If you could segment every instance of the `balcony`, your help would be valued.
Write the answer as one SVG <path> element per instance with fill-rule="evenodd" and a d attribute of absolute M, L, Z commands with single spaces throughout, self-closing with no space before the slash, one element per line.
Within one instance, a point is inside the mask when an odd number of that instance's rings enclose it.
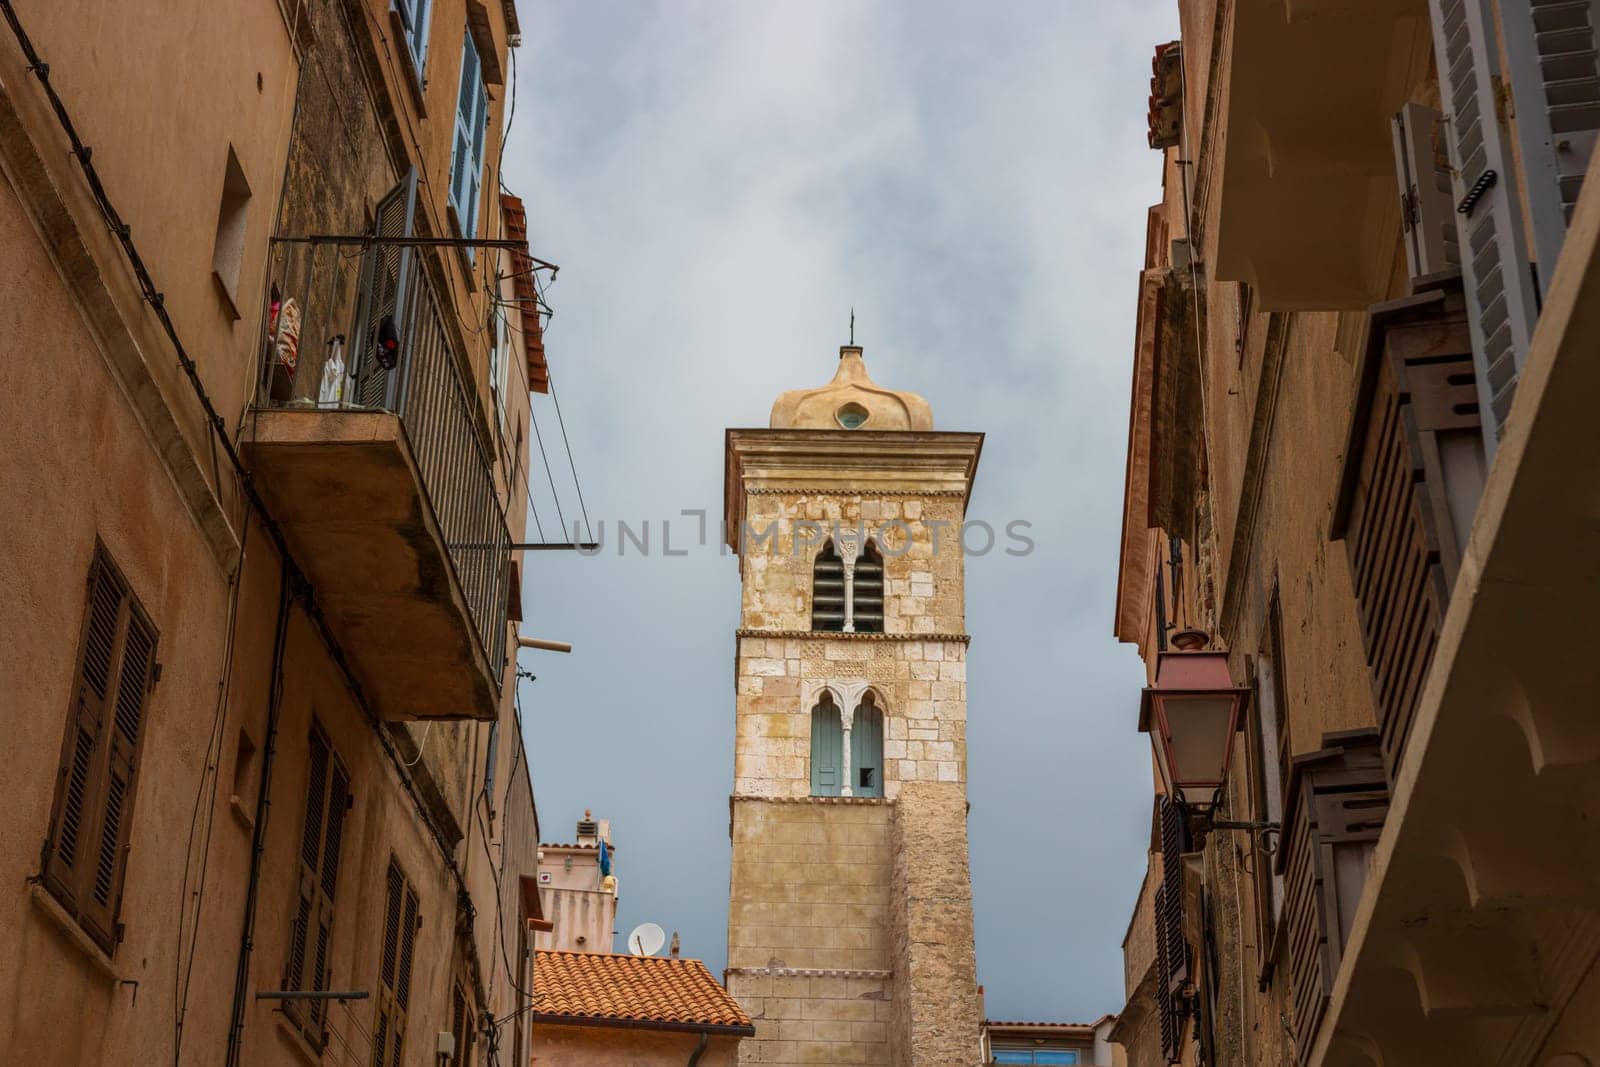
<path fill-rule="evenodd" d="M 1250 284 L 1261 310 L 1357 309 L 1380 298 L 1391 260 L 1393 232 L 1399 225 L 1390 120 L 1428 68 L 1431 45 L 1427 5 L 1419 0 L 1245 0 L 1235 6 L 1229 54 L 1223 59 L 1222 131 L 1208 130 L 1210 141 L 1222 147 L 1220 173 L 1200 172 L 1202 203 L 1207 186 L 1216 186 L 1216 277 Z"/>
<path fill-rule="evenodd" d="M 247 419 L 241 444 L 263 499 L 312 584 L 329 627 L 376 712 L 384 719 L 494 719 L 505 664 L 510 539 L 495 485 L 485 423 L 447 320 L 449 308 L 426 269 L 428 253 L 401 241 L 273 241 L 268 322 L 256 403 Z"/>

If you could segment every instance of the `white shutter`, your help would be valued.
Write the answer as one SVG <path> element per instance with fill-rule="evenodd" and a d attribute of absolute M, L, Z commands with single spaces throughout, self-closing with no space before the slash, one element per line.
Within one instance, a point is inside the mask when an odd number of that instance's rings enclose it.
<path fill-rule="evenodd" d="M 1402 207 L 1402 223 L 1410 277 L 1414 279 L 1461 268 L 1449 162 L 1442 138 L 1441 115 L 1433 109 L 1409 102 L 1394 117 L 1391 124 Z"/>
<path fill-rule="evenodd" d="M 1597 29 L 1600 25 L 1600 0 L 1500 0 L 1500 12 L 1514 105 L 1514 119 L 1521 152 L 1540 293 L 1549 286 L 1600 124 L 1600 66 L 1597 62 Z"/>
<path fill-rule="evenodd" d="M 1491 29 L 1488 0 L 1430 0 L 1436 55 L 1447 127 L 1462 265 L 1486 447 L 1490 460 L 1509 411 L 1518 373 L 1525 359 L 1537 311 L 1507 135 L 1497 105 L 1495 86 L 1498 79 L 1497 47 Z"/>

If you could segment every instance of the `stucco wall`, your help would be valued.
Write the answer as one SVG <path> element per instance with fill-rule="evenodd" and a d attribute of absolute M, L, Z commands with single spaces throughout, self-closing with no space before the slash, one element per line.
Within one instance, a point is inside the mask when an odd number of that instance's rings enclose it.
<path fill-rule="evenodd" d="M 591 1067 L 597 1063 L 618 1067 L 680 1067 L 689 1062 L 701 1039 L 698 1034 L 648 1030 L 566 1026 L 540 1022 L 534 1026 L 532 1046 L 533 1063 L 541 1067 Z M 710 1067 L 723 1067 L 737 1063 L 739 1038 L 714 1035 L 696 1063 Z"/>

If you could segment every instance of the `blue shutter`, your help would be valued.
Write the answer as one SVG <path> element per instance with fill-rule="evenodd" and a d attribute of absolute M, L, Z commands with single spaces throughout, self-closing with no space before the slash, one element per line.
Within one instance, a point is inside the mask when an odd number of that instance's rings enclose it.
<path fill-rule="evenodd" d="M 842 748 L 842 726 L 840 710 L 826 692 L 812 711 L 811 734 L 811 794 L 815 796 L 841 796 Z"/>
<path fill-rule="evenodd" d="M 431 0 L 392 0 L 393 9 L 399 16 L 405 30 L 406 43 L 419 77 L 422 73 L 425 65 L 427 46 L 427 31 L 429 18 L 431 11 Z"/>
<path fill-rule="evenodd" d="M 475 236 L 483 165 L 483 153 L 486 128 L 488 97 L 483 81 L 480 59 L 469 29 L 465 32 L 461 75 L 458 96 L 450 178 L 449 197 L 463 235 L 469 238 Z"/>
<path fill-rule="evenodd" d="M 871 700 L 870 695 L 854 712 L 851 739 L 852 795 L 864 797 L 881 797 L 883 793 L 883 715 Z"/>

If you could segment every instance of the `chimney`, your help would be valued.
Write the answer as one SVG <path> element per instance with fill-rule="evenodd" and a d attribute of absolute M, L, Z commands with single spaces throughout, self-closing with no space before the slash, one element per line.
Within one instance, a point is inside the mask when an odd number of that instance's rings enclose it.
<path fill-rule="evenodd" d="M 680 956 L 680 940 L 678 932 L 674 930 L 669 951 L 671 959 L 678 959 Z"/>
<path fill-rule="evenodd" d="M 576 843 L 580 845 L 588 844 L 592 845 L 598 842 L 598 823 L 594 820 L 591 809 L 586 809 L 584 817 L 576 823 Z"/>

